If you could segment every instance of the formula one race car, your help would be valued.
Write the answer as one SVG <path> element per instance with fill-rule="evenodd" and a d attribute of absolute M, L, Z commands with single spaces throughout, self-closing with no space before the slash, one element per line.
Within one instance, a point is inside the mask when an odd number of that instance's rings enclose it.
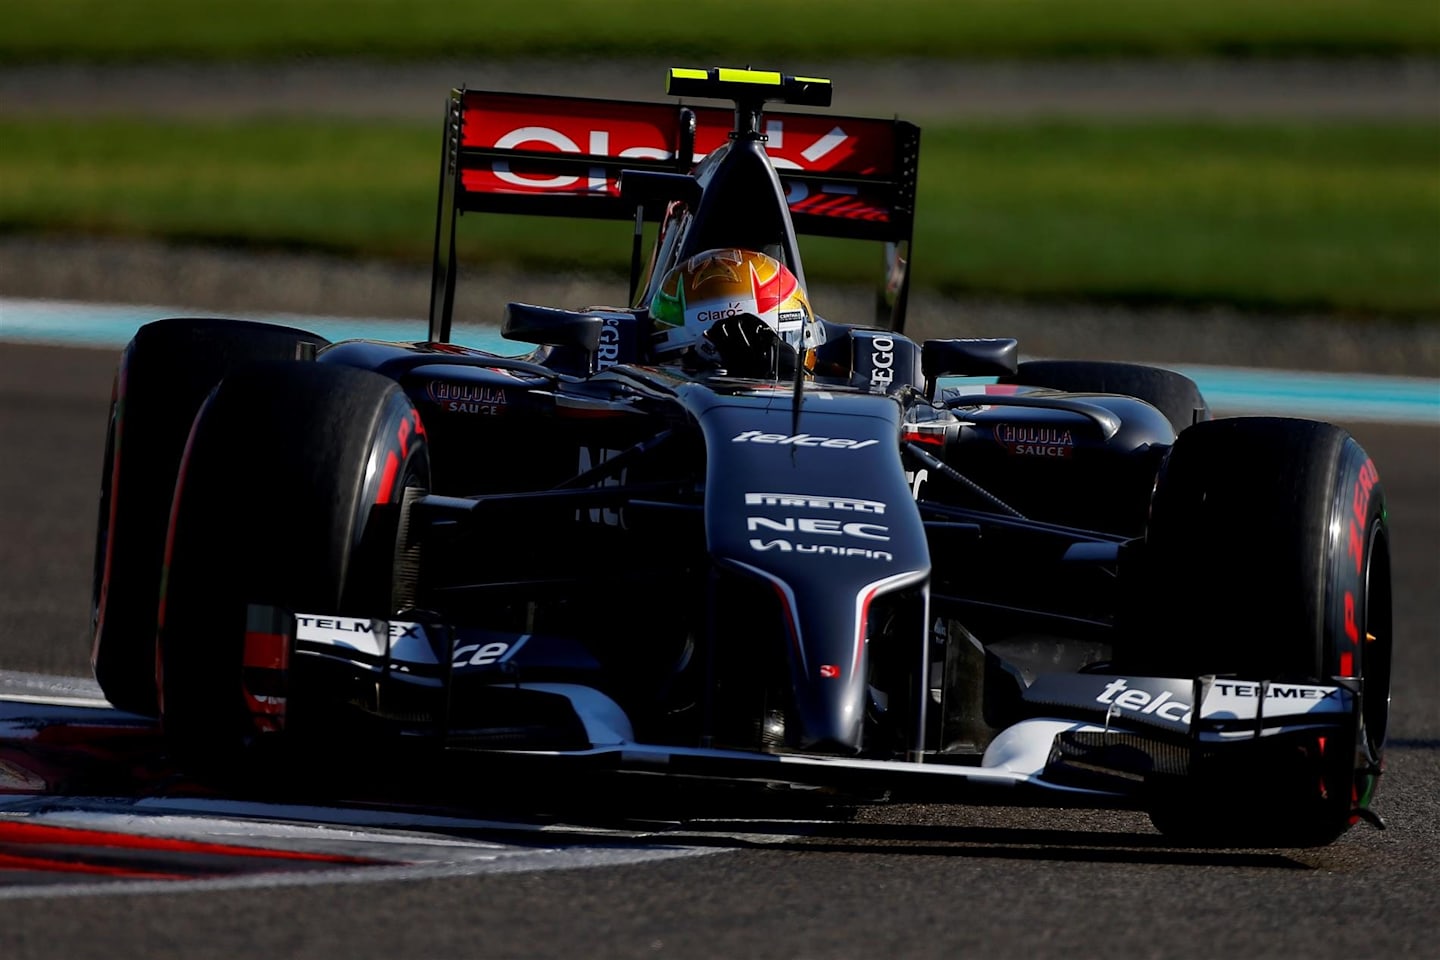
<path fill-rule="evenodd" d="M 335 342 L 280 325 L 174 318 L 143 326 L 122 356 L 112 407 L 96 556 L 93 666 L 114 705 L 157 717 L 177 758 L 240 757 L 277 743 L 321 752 L 337 744 L 413 744 L 493 758 L 791 787 L 861 798 L 1001 799 L 1146 808 L 1161 831 L 1198 843 L 1326 844 L 1369 812 L 1387 727 L 1392 639 L 1387 515 L 1375 465 L 1351 436 L 1329 423 L 1273 418 L 1213 419 L 1193 381 L 1166 369 L 1110 362 L 1018 361 L 1014 339 L 909 340 L 904 333 L 920 131 L 904 121 L 771 111 L 766 103 L 829 107 L 829 81 L 750 70 L 672 69 L 668 94 L 735 102 L 728 108 L 457 90 L 445 118 L 430 330 L 422 343 Z M 630 305 L 572 310 L 510 302 L 502 334 L 535 349 L 510 357 L 451 343 L 457 214 L 492 211 L 633 220 Z M 836 324 L 812 311 L 797 236 L 805 233 L 883 243 L 885 279 L 873 326 Z"/>

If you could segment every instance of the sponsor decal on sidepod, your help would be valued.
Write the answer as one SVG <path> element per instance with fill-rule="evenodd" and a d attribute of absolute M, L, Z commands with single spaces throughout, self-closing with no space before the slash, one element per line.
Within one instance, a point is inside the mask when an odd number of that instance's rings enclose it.
<path fill-rule="evenodd" d="M 994 428 L 994 438 L 1010 453 L 1015 455 L 1067 458 L 1073 454 L 1074 442 L 1071 431 L 1054 427 L 1019 426 L 1001 423 Z"/>
<path fill-rule="evenodd" d="M 505 390 L 493 386 L 458 383 L 435 380 L 428 383 L 427 392 L 430 399 L 446 411 L 462 413 L 496 415 L 502 413 L 509 400 Z"/>

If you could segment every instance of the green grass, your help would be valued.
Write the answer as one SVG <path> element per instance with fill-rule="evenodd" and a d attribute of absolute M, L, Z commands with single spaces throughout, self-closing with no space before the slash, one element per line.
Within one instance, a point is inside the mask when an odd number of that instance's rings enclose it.
<path fill-rule="evenodd" d="M 1358 55 L 1433 54 L 1440 50 L 1440 5 L 1431 0 L 1068 0 L 706 0 L 661 4 L 648 0 L 541 0 L 516 5 L 456 0 L 136 0 L 0 0 L 0 62 L 59 60 L 136 61 L 157 58 L 212 60 L 347 56 L 394 58 L 557 56 L 572 57 L 658 56 L 705 65 L 717 63 L 785 68 L 798 60 L 813 64 L 854 57 L 1029 57 L 1229 55 Z"/>
<path fill-rule="evenodd" d="M 923 139 L 921 211 L 927 214 L 916 252 L 919 263 L 943 263 L 932 281 L 953 289 L 1033 295 L 1082 295 L 1103 299 L 1223 301 L 1263 306 L 1440 313 L 1440 126 L 1215 125 L 1174 123 L 1146 125 L 991 125 L 928 132 Z"/>
<path fill-rule="evenodd" d="M 1136 123 L 979 123 L 924 131 L 914 277 L 916 284 L 955 292 L 1107 300 L 1217 302 L 1263 307 L 1440 316 L 1440 125 Z M 338 121 L 268 121 L 203 125 L 137 121 L 0 121 L 0 230 L 198 240 L 427 261 L 431 250 L 439 144 L 432 125 L 356 125 Z M 462 254 L 471 261 L 502 260 L 528 265 L 598 265 L 626 269 L 629 224 L 472 216 L 461 220 Z M 879 257 L 867 244 L 804 244 L 811 281 L 873 276 Z"/>

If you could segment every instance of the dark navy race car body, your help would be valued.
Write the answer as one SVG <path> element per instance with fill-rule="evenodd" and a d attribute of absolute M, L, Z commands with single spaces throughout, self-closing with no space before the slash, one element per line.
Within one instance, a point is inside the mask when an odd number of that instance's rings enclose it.
<path fill-rule="evenodd" d="M 1115 362 L 1019 359 L 1014 339 L 911 340 L 904 333 L 921 134 L 906 121 L 828 116 L 830 82 L 748 69 L 671 70 L 668 102 L 643 103 L 455 90 L 445 116 L 429 333 L 419 342 L 340 341 L 270 324 L 174 317 L 143 326 L 120 361 L 105 459 L 96 557 L 93 667 L 106 696 L 120 708 L 158 718 L 169 750 L 200 770 L 256 768 L 256 758 L 372 746 L 579 770 L 616 770 L 865 801 L 889 797 L 1143 807 L 1164 832 L 1198 842 L 1329 843 L 1368 812 L 1385 744 L 1392 639 L 1387 518 L 1376 467 L 1353 438 L 1331 423 L 1277 418 L 1213 418 L 1195 383 L 1167 369 Z M 502 334 L 524 346 L 511 357 L 452 343 L 460 215 L 492 212 L 617 219 L 633 224 L 629 302 L 620 306 L 505 305 Z M 875 243 L 884 276 L 872 325 L 835 324 L 812 309 L 799 241 L 810 234 Z M 733 100 L 733 110 L 686 100 Z"/>

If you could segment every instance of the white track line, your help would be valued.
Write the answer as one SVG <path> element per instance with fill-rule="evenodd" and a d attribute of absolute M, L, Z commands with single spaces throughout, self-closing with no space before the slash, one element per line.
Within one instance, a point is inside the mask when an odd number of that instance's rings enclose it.
<path fill-rule="evenodd" d="M 0 886 L 0 901 L 103 896 L 127 896 L 390 882 L 627 865 L 726 852 L 732 847 L 684 847 L 647 832 L 488 820 L 393 810 L 184 798 L 102 798 L 23 794 L 0 799 L 0 817 L 11 821 L 157 837 L 328 852 L 337 851 L 392 862 L 385 865 L 286 870 L 183 880 L 112 880 Z M 13 704 L 12 712 L 29 706 L 105 710 L 119 720 L 131 716 L 110 707 L 91 680 L 0 670 L 0 703 Z M 495 831 L 497 837 L 456 837 L 449 831 Z M 536 838 L 530 843 L 507 842 L 520 831 Z"/>
<path fill-rule="evenodd" d="M 538 851 L 499 859 L 382 867 L 354 867 L 180 881 L 118 881 L 106 883 L 53 884 L 17 887 L 0 887 L 0 900 L 42 899 L 105 896 L 161 895 L 232 890 L 257 890 L 309 886 L 395 882 L 552 870 L 619 866 L 727 852 L 726 848 L 664 848 L 633 850 L 586 848 Z"/>

